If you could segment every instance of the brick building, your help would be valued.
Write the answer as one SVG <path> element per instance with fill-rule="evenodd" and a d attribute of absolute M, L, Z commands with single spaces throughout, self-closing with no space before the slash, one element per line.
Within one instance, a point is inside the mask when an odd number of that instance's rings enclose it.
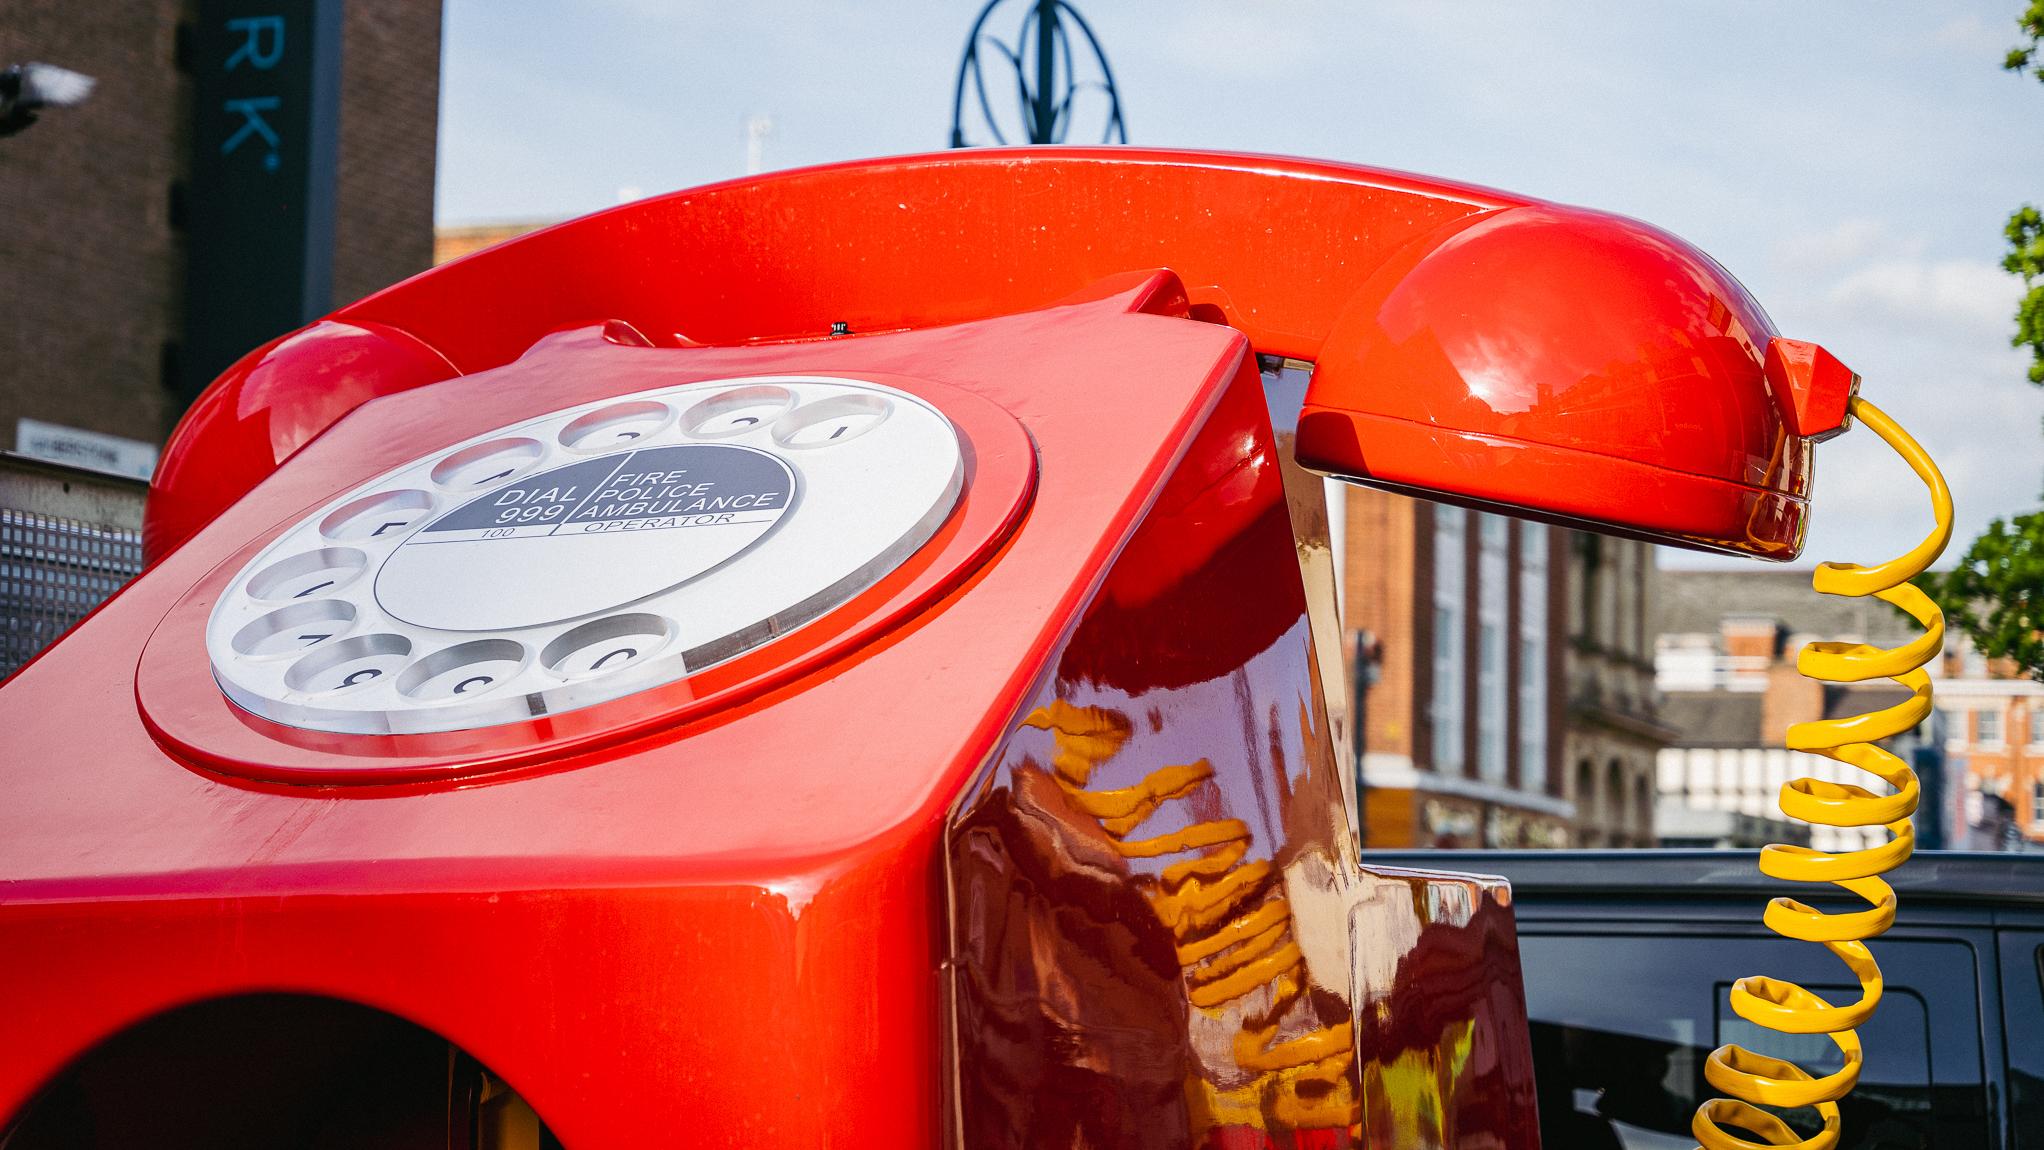
<path fill-rule="evenodd" d="M 1562 754 L 1566 765 L 1564 794 L 1575 807 L 1573 845 L 1585 847 L 1648 847 L 1657 845 L 1655 775 L 1657 754 L 1676 737 L 1662 717 L 1654 677 L 1654 638 L 1650 621 L 1659 577 L 1651 544 L 1581 532 L 1556 532 L 1567 544 L 1567 727 Z"/>
<path fill-rule="evenodd" d="M 1954 777 L 1965 779 L 1956 810 L 1952 811 L 1947 841 L 1951 846 L 1996 850 L 2044 847 L 2044 684 L 2021 676 L 2011 660 L 1988 660 L 1960 635 L 1949 634 L 1934 697 L 1945 722 L 1945 748 Z"/>
<path fill-rule="evenodd" d="M 1757 845 L 1770 841 L 1798 841 L 1828 851 L 1860 849 L 1888 839 L 1881 828 L 1805 827 L 1778 814 L 1778 796 L 1784 783 L 1802 777 L 1881 788 L 1878 780 L 1833 760 L 1786 750 L 1784 735 L 1791 723 L 1847 717 L 1893 706 L 1908 697 L 1904 689 L 1886 679 L 1854 684 L 1828 684 L 1799 674 L 1794 657 L 1812 639 L 1862 642 L 1885 648 L 1903 645 L 1920 634 L 1913 622 L 1877 600 L 1818 595 L 1806 570 L 1664 572 L 1655 662 L 1667 719 L 1680 736 L 1659 758 L 1658 783 L 1662 840 L 1670 845 Z M 1995 832 L 1980 830 L 2006 800 L 2018 827 L 2039 808 L 2023 805 L 2026 784 L 2034 790 L 2044 750 L 2021 746 L 2025 699 L 2044 699 L 2044 685 L 1990 677 L 1983 662 L 1968 659 L 1962 637 L 1948 634 L 1948 657 L 1933 668 L 1937 708 L 1927 734 L 1909 732 L 1883 744 L 1934 777 L 1924 780 L 1928 802 L 1917 818 L 1920 837 L 1935 816 L 1945 847 L 1994 846 Z M 1937 749 L 1945 752 L 1918 759 L 1917 748 Z"/>
<path fill-rule="evenodd" d="M 436 228 L 433 239 L 432 262 L 437 265 L 471 254 L 507 240 L 541 229 L 559 221 L 545 220 L 458 225 Z"/>
<path fill-rule="evenodd" d="M 1570 841 L 1575 808 L 1564 796 L 1560 759 L 1565 718 L 1563 646 L 1556 640 L 1567 612 L 1564 532 L 1524 521 L 1358 488 L 1345 488 L 1331 497 L 1345 627 L 1376 650 L 1374 682 L 1362 696 L 1364 820 L 1367 846 L 1562 846 Z"/>
<path fill-rule="evenodd" d="M 163 439 L 182 410 L 173 382 L 183 322 L 186 261 L 204 256 L 189 250 L 182 227 L 192 134 L 193 82 L 180 66 L 180 46 L 195 15 L 195 0 L 143 0 L 122 4 L 85 4 L 60 0 L 12 0 L 0 21 L 0 64 L 37 59 L 95 76 L 98 86 L 83 106 L 52 111 L 33 127 L 0 143 L 0 184 L 8 206 L 0 215 L 0 365 L 0 450 L 14 448 L 18 420 L 25 418 L 154 443 Z M 438 0 L 348 0 L 343 9 L 332 303 L 343 304 L 430 266 L 441 22 Z"/>

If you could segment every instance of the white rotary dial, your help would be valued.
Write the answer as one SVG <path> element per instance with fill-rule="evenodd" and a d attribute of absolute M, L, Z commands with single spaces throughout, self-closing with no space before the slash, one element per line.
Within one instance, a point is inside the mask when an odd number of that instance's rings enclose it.
<path fill-rule="evenodd" d="M 393 733 L 468 729 L 572 710 L 680 678 L 787 633 L 870 586 L 927 541 L 956 504 L 964 475 L 957 434 L 936 408 L 899 390 L 848 379 L 803 376 L 753 378 L 690 384 L 578 405 L 455 444 L 350 491 L 283 533 L 234 578 L 212 611 L 206 636 L 215 678 L 228 697 L 247 710 L 285 724 L 338 732 Z"/>

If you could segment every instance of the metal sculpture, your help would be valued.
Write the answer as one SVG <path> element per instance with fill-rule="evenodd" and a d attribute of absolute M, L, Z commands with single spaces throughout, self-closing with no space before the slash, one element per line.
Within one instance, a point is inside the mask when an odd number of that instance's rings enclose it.
<path fill-rule="evenodd" d="M 982 45 L 993 49 L 1013 72 L 1024 138 L 1012 142 L 1034 144 L 1065 143 L 1072 125 L 1076 98 L 1085 90 L 1097 88 L 1106 96 L 1107 113 L 1100 144 L 1129 142 L 1115 80 L 1103 49 L 1086 20 L 1066 0 L 1031 0 L 1012 47 L 984 33 L 987 21 L 1004 0 L 989 0 L 974 21 L 956 79 L 950 147 L 974 146 L 965 135 L 967 83 L 969 78 L 981 120 L 997 145 L 1010 143 L 987 87 L 986 68 L 981 59 Z M 1081 83 L 1066 19 L 1083 35 L 1100 79 Z"/>

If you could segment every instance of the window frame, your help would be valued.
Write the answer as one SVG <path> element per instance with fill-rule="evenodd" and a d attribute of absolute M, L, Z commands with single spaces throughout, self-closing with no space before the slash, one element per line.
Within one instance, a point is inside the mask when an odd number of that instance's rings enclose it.
<path fill-rule="evenodd" d="M 1467 513 L 1460 508 L 1445 504 L 1432 505 L 1434 549 L 1430 726 L 1432 766 L 1442 774 L 1463 775 L 1467 761 L 1464 733 L 1465 706 L 1464 658 L 1467 575 L 1466 549 Z"/>
<path fill-rule="evenodd" d="M 1974 726 L 1973 734 L 1975 744 L 1983 748 L 2004 748 L 2007 744 L 2006 716 L 2000 707 L 1981 706 L 1973 708 Z M 1987 731 L 1989 720 L 1992 720 L 1993 732 L 1991 737 Z"/>
<path fill-rule="evenodd" d="M 1508 662 L 1511 656 L 1506 634 L 1509 623 L 1509 559 L 1511 520 L 1505 516 L 1478 512 L 1478 584 L 1476 705 L 1477 709 L 1476 776 L 1482 780 L 1502 786 L 1507 780 L 1509 767 L 1508 724 L 1510 704 Z"/>
<path fill-rule="evenodd" d="M 1517 628 L 1519 721 L 1517 731 L 1521 790 L 1545 792 L 1548 772 L 1548 681 L 1550 532 L 1543 523 L 1518 521 L 1518 583 Z"/>

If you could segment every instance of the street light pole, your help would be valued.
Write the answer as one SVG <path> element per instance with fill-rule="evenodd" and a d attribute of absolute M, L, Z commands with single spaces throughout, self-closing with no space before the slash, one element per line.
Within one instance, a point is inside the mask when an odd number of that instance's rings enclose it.
<path fill-rule="evenodd" d="M 1057 108 L 1052 96 L 1054 83 L 1058 24 L 1058 0 L 1035 0 L 1036 39 L 1036 84 L 1034 104 L 1034 122 L 1031 143 L 1050 142 L 1056 133 Z"/>

